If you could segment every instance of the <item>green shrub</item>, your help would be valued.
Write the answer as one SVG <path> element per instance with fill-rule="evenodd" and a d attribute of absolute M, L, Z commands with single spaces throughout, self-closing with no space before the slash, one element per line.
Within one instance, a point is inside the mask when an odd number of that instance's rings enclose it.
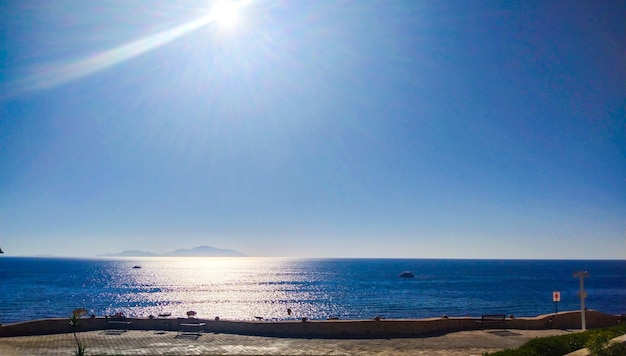
<path fill-rule="evenodd" d="M 533 339 L 520 347 L 521 355 L 535 355 L 556 356 L 560 356 L 584 347 L 586 339 L 584 333 L 575 333 L 573 334 L 569 334 Z"/>
<path fill-rule="evenodd" d="M 602 350 L 602 352 L 599 356 L 622 356 L 626 355 L 626 343 L 611 343 L 606 349 Z"/>
<path fill-rule="evenodd" d="M 620 330 L 619 328 L 615 328 L 615 330 L 611 329 L 605 330 L 604 329 L 591 331 L 588 339 L 585 344 L 585 347 L 595 356 L 614 356 L 626 355 L 626 344 L 620 343 L 610 342 L 611 339 L 619 335 L 615 335 L 615 332 Z"/>
<path fill-rule="evenodd" d="M 517 349 L 509 350 L 510 349 L 487 354 L 490 356 L 560 356 L 586 347 L 591 351 L 593 355 L 602 356 L 611 356 L 626 355 L 626 344 L 620 344 L 608 345 L 608 340 L 626 333 L 626 322 L 612 327 L 569 334 L 532 339 Z"/>

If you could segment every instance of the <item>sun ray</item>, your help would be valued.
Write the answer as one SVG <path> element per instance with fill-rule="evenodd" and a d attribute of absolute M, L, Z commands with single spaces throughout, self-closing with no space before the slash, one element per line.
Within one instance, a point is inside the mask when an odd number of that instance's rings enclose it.
<path fill-rule="evenodd" d="M 164 45 L 184 35 L 212 23 L 219 23 L 229 27 L 237 20 L 239 9 L 251 1 L 241 1 L 237 2 L 227 1 L 219 1 L 214 9 L 209 14 L 167 30 L 135 40 L 111 49 L 69 63 L 56 65 L 45 64 L 33 69 L 20 80 L 13 82 L 8 89 L 15 94 L 48 89 L 65 84 L 116 65 Z"/>

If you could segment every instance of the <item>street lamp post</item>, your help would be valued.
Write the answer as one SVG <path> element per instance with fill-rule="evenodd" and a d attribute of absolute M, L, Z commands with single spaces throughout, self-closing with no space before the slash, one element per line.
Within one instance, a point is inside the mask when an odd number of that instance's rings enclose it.
<path fill-rule="evenodd" d="M 578 293 L 579 299 L 580 297 L 581 307 L 581 320 L 582 330 L 584 331 L 586 330 L 585 309 L 585 299 L 587 296 L 586 292 L 584 289 L 584 278 L 589 276 L 589 273 L 586 271 L 579 271 L 574 273 L 574 277 L 578 277 L 579 279 L 580 289 Z"/>

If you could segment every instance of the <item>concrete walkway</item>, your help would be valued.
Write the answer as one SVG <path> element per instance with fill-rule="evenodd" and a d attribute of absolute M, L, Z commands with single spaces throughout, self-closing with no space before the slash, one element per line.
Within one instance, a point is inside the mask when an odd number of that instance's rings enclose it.
<path fill-rule="evenodd" d="M 337 339 L 300 339 L 265 337 L 207 333 L 200 336 L 186 335 L 179 335 L 175 332 L 151 331 L 128 331 L 124 332 L 104 331 L 78 332 L 78 337 L 87 346 L 86 355 L 375 355 L 480 355 L 485 352 L 491 352 L 508 348 L 516 348 L 532 338 L 564 334 L 569 331 L 552 329 L 550 330 L 489 330 L 456 332 L 438 336 L 418 338 L 341 340 Z M 67 334 L 0 338 L 0 355 L 72 355 L 76 344 L 72 334 Z"/>

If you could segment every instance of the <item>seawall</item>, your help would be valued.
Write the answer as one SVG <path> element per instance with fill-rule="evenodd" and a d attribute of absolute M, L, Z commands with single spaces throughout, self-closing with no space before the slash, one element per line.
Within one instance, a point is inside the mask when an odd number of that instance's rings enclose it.
<path fill-rule="evenodd" d="M 197 321 L 205 323 L 204 332 L 283 337 L 310 338 L 384 338 L 419 337 L 465 330 L 494 329 L 516 329 L 537 330 L 554 328 L 565 329 L 581 329 L 580 311 L 570 311 L 532 317 L 512 318 L 508 317 L 504 320 L 485 323 L 480 323 L 481 318 L 469 317 L 446 317 L 411 320 L 406 319 L 354 320 L 319 320 L 301 321 L 297 320 L 281 321 L 244 321 L 197 319 Z M 55 319 L 44 319 L 4 325 L 0 326 L 0 337 L 55 334 L 71 332 L 68 319 L 59 318 Z M 127 318 L 132 322 L 127 328 L 135 330 L 154 330 L 177 331 L 180 318 Z M 626 321 L 619 315 L 610 315 L 588 309 L 586 313 L 586 321 L 587 329 L 610 326 Z M 81 319 L 78 331 L 108 330 L 108 326 L 104 317 Z"/>

